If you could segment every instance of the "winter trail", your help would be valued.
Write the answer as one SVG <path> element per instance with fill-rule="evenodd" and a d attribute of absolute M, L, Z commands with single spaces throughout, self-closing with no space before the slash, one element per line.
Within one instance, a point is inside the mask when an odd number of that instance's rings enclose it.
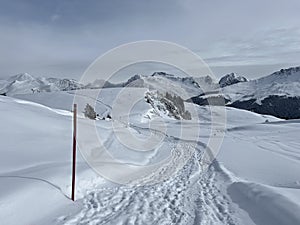
<path fill-rule="evenodd" d="M 162 182 L 150 185 L 143 185 L 137 184 L 125 186 L 105 187 L 90 191 L 82 200 L 83 208 L 79 213 L 60 219 L 57 224 L 73 225 L 80 224 L 163 224 L 235 224 L 233 211 L 230 200 L 227 196 L 223 194 L 222 184 L 230 182 L 229 178 L 221 170 L 217 162 L 214 162 L 205 173 L 201 173 L 201 169 L 199 163 L 201 156 L 201 151 L 196 151 L 189 160 L 187 164 L 177 173 Z M 159 170 L 158 175 L 163 175 L 173 168 L 169 165 Z M 172 154 L 179 157 L 183 152 Z M 173 151 L 178 151 L 178 148 L 174 148 Z"/>

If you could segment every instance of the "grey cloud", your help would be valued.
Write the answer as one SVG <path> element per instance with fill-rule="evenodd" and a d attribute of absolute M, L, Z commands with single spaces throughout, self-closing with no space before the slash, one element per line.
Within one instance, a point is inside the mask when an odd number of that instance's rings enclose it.
<path fill-rule="evenodd" d="M 214 68 L 227 68 L 241 70 L 244 66 L 265 65 L 271 70 L 276 69 L 280 65 L 295 65 L 299 64 L 300 33 L 299 0 L 274 1 L 268 0 L 263 1 L 257 0 L 249 1 L 227 0 L 229 1 L 213 0 L 209 1 L 189 0 L 182 1 L 178 0 L 152 1 L 140 0 L 74 1 L 60 0 L 46 1 L 30 0 L 26 1 L 17 0 L 13 1 L 1 1 L 0 10 L 0 58 L 0 78 L 20 72 L 30 72 L 28 73 L 73 77 L 78 78 L 92 61 L 100 55 L 112 48 L 124 43 L 146 39 L 155 39 L 175 42 L 194 50 Z M 248 69 L 244 69 L 246 74 Z"/>

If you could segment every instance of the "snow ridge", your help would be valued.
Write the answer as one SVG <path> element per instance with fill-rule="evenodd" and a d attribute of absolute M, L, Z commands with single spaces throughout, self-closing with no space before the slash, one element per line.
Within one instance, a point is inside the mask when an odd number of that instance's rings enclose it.
<path fill-rule="evenodd" d="M 0 94 L 5 95 L 9 95 L 11 96 L 19 94 L 26 94 L 38 92 L 64 91 L 74 90 L 83 88 L 83 85 L 73 79 L 46 78 L 36 78 L 31 75 L 27 73 L 22 73 L 11 77 L 6 80 L 4 84 L 0 90 Z"/>

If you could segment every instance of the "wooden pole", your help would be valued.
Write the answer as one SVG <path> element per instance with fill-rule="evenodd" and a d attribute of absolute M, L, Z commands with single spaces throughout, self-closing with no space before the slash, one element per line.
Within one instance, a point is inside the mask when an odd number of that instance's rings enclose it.
<path fill-rule="evenodd" d="M 74 202 L 75 200 L 75 186 L 76 164 L 76 140 L 77 118 L 77 104 L 74 104 L 73 115 L 73 152 L 72 169 L 72 191 L 71 198 Z"/>

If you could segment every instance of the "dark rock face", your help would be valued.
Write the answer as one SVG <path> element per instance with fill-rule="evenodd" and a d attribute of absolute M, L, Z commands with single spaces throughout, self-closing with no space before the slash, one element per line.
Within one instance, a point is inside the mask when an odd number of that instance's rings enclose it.
<path fill-rule="evenodd" d="M 82 87 L 84 86 L 75 80 L 71 79 L 66 79 L 50 78 L 45 79 L 51 84 L 55 85 L 60 88 L 59 89 L 59 90 L 64 91 L 75 90 L 80 89 L 84 88 Z M 51 91 L 50 88 L 51 87 L 49 87 L 49 91 Z M 46 86 L 50 86 L 51 85 L 46 85 Z"/>
<path fill-rule="evenodd" d="M 122 86 L 126 87 L 127 86 L 131 83 L 137 80 L 140 80 L 141 78 L 141 76 L 139 75 L 135 75 L 133 76 L 126 81 Z"/>
<path fill-rule="evenodd" d="M 150 76 L 155 76 L 157 75 L 164 76 L 168 74 L 165 72 L 155 72 Z"/>
<path fill-rule="evenodd" d="M 230 73 L 232 74 L 228 74 L 221 78 L 219 82 L 220 87 L 223 88 L 223 87 L 231 85 L 242 82 L 246 82 L 248 81 L 247 78 L 241 76 L 237 76 L 235 73 Z"/>
<path fill-rule="evenodd" d="M 199 105 L 211 105 L 224 106 L 224 105 L 240 109 L 244 109 L 261 114 L 272 115 L 279 118 L 286 119 L 300 119 L 300 97 L 289 97 L 283 96 L 271 95 L 261 101 L 261 104 L 256 103 L 256 99 L 251 99 L 244 101 L 238 101 L 228 104 L 229 100 L 221 96 L 217 97 L 203 97 L 199 96 L 193 97 L 185 101 L 190 102 Z"/>
<path fill-rule="evenodd" d="M 185 101 L 190 102 L 191 102 L 198 105 L 210 105 L 219 106 L 223 106 L 230 101 L 222 96 L 207 97 L 195 96 L 197 97 L 193 97 Z"/>
<path fill-rule="evenodd" d="M 254 98 L 246 101 L 237 101 L 229 105 L 228 106 L 251 111 L 262 114 L 266 114 L 275 116 L 279 118 L 286 119 L 299 119 L 300 117 L 300 97 L 291 97 L 281 96 L 271 95 L 273 96 L 269 96 L 263 100 L 262 100 L 261 104 L 256 103 Z"/>

